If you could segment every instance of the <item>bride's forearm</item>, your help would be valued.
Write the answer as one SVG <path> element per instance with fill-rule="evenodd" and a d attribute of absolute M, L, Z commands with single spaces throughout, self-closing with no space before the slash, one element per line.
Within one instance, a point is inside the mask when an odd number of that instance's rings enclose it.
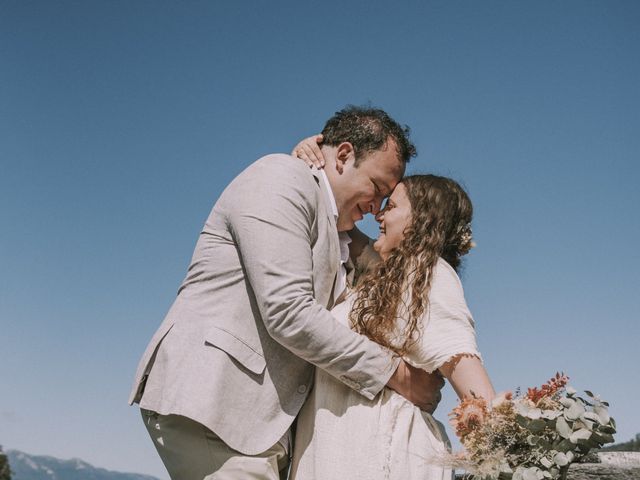
<path fill-rule="evenodd" d="M 495 392 L 487 373 L 479 358 L 475 356 L 461 355 L 447 363 L 440 368 L 440 372 L 451 384 L 460 399 L 467 398 L 472 396 L 481 397 L 490 402 L 495 396 Z"/>

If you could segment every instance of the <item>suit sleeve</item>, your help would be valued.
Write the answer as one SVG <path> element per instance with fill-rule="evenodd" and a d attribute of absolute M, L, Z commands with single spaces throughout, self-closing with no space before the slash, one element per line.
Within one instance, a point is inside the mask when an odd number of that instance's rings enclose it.
<path fill-rule="evenodd" d="M 317 196 L 309 186 L 313 180 L 304 166 L 300 169 L 285 156 L 264 164 L 256 173 L 234 184 L 233 203 L 225 206 L 227 222 L 233 237 L 239 249 L 245 271 L 266 328 L 272 338 L 299 357 L 326 371 L 366 397 L 371 399 L 384 387 L 396 368 L 399 360 L 394 358 L 390 352 L 338 322 L 329 311 L 316 301 L 313 294 L 312 230 L 317 210 Z"/>

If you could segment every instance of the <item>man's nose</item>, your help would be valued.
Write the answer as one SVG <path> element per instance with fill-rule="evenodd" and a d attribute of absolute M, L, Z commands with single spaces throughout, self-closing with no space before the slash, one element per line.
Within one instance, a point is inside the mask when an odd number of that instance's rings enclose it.
<path fill-rule="evenodd" d="M 375 215 L 375 220 L 379 223 L 381 223 L 384 217 L 384 210 L 379 210 Z"/>

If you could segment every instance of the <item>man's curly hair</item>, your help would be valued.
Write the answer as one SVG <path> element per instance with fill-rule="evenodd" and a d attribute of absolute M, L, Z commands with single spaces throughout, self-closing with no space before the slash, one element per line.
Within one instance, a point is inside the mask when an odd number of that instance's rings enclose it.
<path fill-rule="evenodd" d="M 383 149 L 390 137 L 395 141 L 399 158 L 404 165 L 417 154 L 416 149 L 409 139 L 410 130 L 408 126 L 401 126 L 384 111 L 377 108 L 350 105 L 337 112 L 326 123 L 322 132 L 324 145 L 336 146 L 343 142 L 350 142 L 354 148 L 356 159 L 356 167 L 363 157 L 370 152 Z"/>
<path fill-rule="evenodd" d="M 358 282 L 354 304 L 350 314 L 350 322 L 354 329 L 379 344 L 389 348 L 399 355 L 404 355 L 419 335 L 420 318 L 428 309 L 428 297 L 433 276 L 433 270 L 439 258 L 444 259 L 457 272 L 462 257 L 473 247 L 470 225 L 473 213 L 472 204 L 467 194 L 458 183 L 448 178 L 432 175 L 413 175 L 403 178 L 402 183 L 406 189 L 411 206 L 411 220 L 404 232 L 404 237 L 398 247 L 391 251 L 389 257 L 369 272 Z"/>

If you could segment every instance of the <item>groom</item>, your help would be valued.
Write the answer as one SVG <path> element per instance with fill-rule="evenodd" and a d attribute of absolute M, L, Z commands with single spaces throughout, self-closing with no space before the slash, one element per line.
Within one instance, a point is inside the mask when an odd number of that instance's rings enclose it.
<path fill-rule="evenodd" d="M 342 235 L 367 213 L 376 213 L 404 173 L 405 164 L 416 152 L 408 137 L 408 131 L 379 109 L 349 107 L 335 114 L 325 125 L 322 150 L 327 163 L 323 170 L 310 169 L 301 161 L 286 155 L 270 155 L 255 162 L 231 182 L 217 201 L 199 237 L 189 270 L 175 301 L 139 363 L 130 402 L 140 404 L 145 425 L 172 479 L 283 479 L 288 465 L 290 428 L 311 387 L 314 364 L 371 400 L 386 385 L 427 411 L 435 409 L 442 380 L 412 368 L 375 343 L 337 322 L 328 311 L 345 286 L 348 243 Z"/>

